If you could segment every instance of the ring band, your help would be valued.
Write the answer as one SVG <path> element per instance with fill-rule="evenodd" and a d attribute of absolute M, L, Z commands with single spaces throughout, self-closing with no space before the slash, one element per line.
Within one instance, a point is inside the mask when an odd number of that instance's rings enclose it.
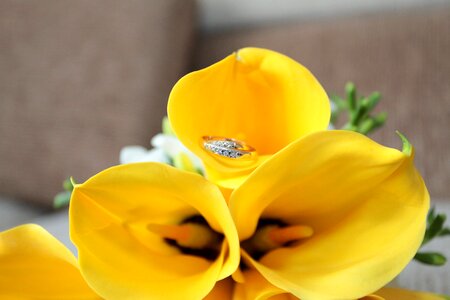
<path fill-rule="evenodd" d="M 242 160 L 255 159 L 257 153 L 255 149 L 249 145 L 242 141 L 236 139 L 214 136 L 203 136 L 203 148 L 215 156 L 219 156 L 225 158 L 236 160 Z"/>

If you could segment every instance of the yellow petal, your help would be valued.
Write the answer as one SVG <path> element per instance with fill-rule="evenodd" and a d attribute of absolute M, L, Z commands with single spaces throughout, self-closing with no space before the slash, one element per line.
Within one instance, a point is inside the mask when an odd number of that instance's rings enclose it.
<path fill-rule="evenodd" d="M 386 300 L 444 300 L 447 298 L 438 295 L 425 292 L 413 291 L 397 288 L 383 288 L 374 294 L 382 297 Z"/>
<path fill-rule="evenodd" d="M 100 299 L 88 286 L 82 277 L 75 258 L 69 250 L 40 226 L 32 224 L 26 224 L 0 233 L 0 299 L 7 299 L 53 300 Z"/>
<path fill-rule="evenodd" d="M 360 300 L 386 300 L 382 297 L 377 295 L 372 294 L 372 295 L 365 296 L 359 299 Z M 397 299 L 393 299 L 391 300 L 395 300 Z"/>
<path fill-rule="evenodd" d="M 241 181 L 234 179 L 248 175 L 255 166 L 300 137 L 314 131 L 326 129 L 329 122 L 330 113 L 329 100 L 324 90 L 311 73 L 304 67 L 288 57 L 270 50 L 255 48 L 244 48 L 209 67 L 187 75 L 177 82 L 169 96 L 168 115 L 173 129 L 179 139 L 206 164 L 207 177 L 228 187 L 236 186 Z M 202 136 L 217 136 L 237 139 L 245 142 L 255 148 L 260 160 L 253 165 L 230 166 L 225 159 L 215 157 L 206 152 L 201 145 Z"/>
<path fill-rule="evenodd" d="M 271 284 L 255 270 L 248 270 L 244 272 L 245 279 L 245 283 L 235 283 L 233 300 L 296 300 L 300 299 L 285 291 L 276 287 Z M 396 288 L 382 288 L 382 289 L 373 294 L 358 299 L 361 300 L 444 300 L 447 299 L 439 295 L 423 292 L 419 292 Z M 224 298 L 218 297 L 214 299 L 229 299 L 228 297 Z"/>
<path fill-rule="evenodd" d="M 233 300 L 292 300 L 297 299 L 297 298 L 276 287 L 271 284 L 255 270 L 248 270 L 244 272 L 245 281 L 242 283 L 236 283 L 235 286 Z"/>
<path fill-rule="evenodd" d="M 237 284 L 234 290 L 233 300 L 298 300 L 300 299 L 287 292 L 280 289 L 272 285 L 255 270 L 249 270 L 245 272 L 245 283 Z M 358 299 L 361 300 L 444 300 L 447 299 L 439 295 L 423 292 L 413 291 L 396 288 L 383 288 L 375 293 Z M 217 299 L 230 299 L 228 298 L 222 298 L 218 297 Z"/>
<path fill-rule="evenodd" d="M 96 175 L 83 184 L 76 186 L 72 197 L 70 211 L 71 237 L 78 249 L 81 270 L 87 281 L 99 294 L 108 299 L 178 299 L 181 291 L 186 299 L 200 299 L 210 292 L 217 281 L 231 275 L 236 269 L 239 263 L 239 246 L 237 234 L 225 202 L 219 189 L 199 175 L 179 170 L 166 165 L 155 163 L 143 163 L 117 166 L 106 170 Z M 170 233 L 173 228 L 187 217 L 202 216 L 211 229 L 224 235 L 224 240 L 218 250 L 219 254 L 215 259 L 209 260 L 201 256 L 184 254 L 177 247 L 170 245 L 158 232 Z M 168 225 L 168 229 L 164 229 L 164 225 Z"/>
<path fill-rule="evenodd" d="M 216 283 L 216 284 L 213 289 L 203 300 L 231 300 L 233 299 L 233 295 L 234 283 L 230 276 L 227 278 L 222 280 Z"/>
<path fill-rule="evenodd" d="M 257 261 L 248 255 L 245 262 L 260 271 L 265 278 L 273 284 L 303 299 L 355 299 L 371 293 L 383 286 L 399 273 L 414 255 L 421 242 L 425 227 L 425 219 L 429 204 L 429 197 L 422 179 L 414 167 L 412 158 L 397 150 L 384 147 L 357 133 L 342 131 L 325 131 L 309 135 L 284 149 L 258 168 L 231 196 L 229 205 L 241 240 L 249 239 L 254 233 L 259 219 L 278 219 L 289 225 L 300 225 L 312 227 L 314 234 L 310 237 L 290 246 L 273 250 Z"/>

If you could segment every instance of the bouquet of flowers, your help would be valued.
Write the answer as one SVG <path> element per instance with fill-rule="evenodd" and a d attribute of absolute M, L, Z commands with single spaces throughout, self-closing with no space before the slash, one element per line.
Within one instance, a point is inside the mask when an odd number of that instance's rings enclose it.
<path fill-rule="evenodd" d="M 429 196 L 423 180 L 414 165 L 414 148 L 404 135 L 398 133 L 404 145 L 401 151 L 380 145 L 365 135 L 385 123 L 386 114 L 371 114 L 380 97 L 377 92 L 367 97 L 358 97 L 354 85 L 348 84 L 346 100 L 335 96 L 331 106 L 327 95 L 319 83 L 306 68 L 286 56 L 266 49 L 244 48 L 207 68 L 187 75 L 177 82 L 168 99 L 168 119 L 163 124 L 163 133 L 152 140 L 154 148 L 150 151 L 141 147 L 126 147 L 121 154 L 121 164 L 95 175 L 84 183 L 66 182 L 67 192 L 58 196 L 57 203 L 66 202 L 70 194 L 70 235 L 78 251 L 78 258 L 38 225 L 23 225 L 0 233 L 0 295 L 9 299 L 218 299 L 222 300 L 283 299 L 324 300 L 353 299 L 447 299 L 443 296 L 384 287 L 415 257 L 424 262 L 439 264 L 446 260 L 437 253 L 417 253 L 420 246 L 436 236 L 449 234 L 444 225 L 445 217 L 429 210 Z M 333 122 L 342 111 L 348 111 L 350 118 L 343 130 L 329 129 L 330 116 Z"/>

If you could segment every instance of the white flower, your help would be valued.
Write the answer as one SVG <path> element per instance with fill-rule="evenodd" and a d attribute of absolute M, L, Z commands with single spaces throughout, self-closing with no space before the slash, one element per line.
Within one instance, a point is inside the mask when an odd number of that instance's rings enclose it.
<path fill-rule="evenodd" d="M 163 134 L 162 133 L 154 136 L 151 141 L 151 145 L 156 149 L 162 149 L 169 157 L 174 158 L 182 153 L 186 155 L 197 169 L 203 170 L 203 165 L 200 159 L 185 147 L 175 136 L 171 135 Z"/>
<path fill-rule="evenodd" d="M 192 165 L 195 170 L 202 172 L 205 170 L 200 159 L 191 152 L 173 135 L 160 133 L 152 138 L 151 143 L 153 149 L 149 150 L 141 146 L 127 146 L 122 149 L 120 155 L 120 163 L 125 164 L 125 163 L 146 162 L 158 162 L 175 165 L 176 167 L 184 169 L 183 164 Z M 176 162 L 184 162 L 180 164 Z"/>
<path fill-rule="evenodd" d="M 169 158 L 167 154 L 161 149 L 156 148 L 149 150 L 141 146 L 127 146 L 122 148 L 120 154 L 120 163 L 122 164 L 142 162 L 154 162 L 169 163 Z"/>

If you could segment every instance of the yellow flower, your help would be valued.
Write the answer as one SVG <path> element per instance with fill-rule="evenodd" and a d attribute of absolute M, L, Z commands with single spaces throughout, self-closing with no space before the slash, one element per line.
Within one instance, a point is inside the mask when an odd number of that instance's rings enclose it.
<path fill-rule="evenodd" d="M 0 299 L 35 300 L 98 300 L 102 299 L 88 286 L 81 274 L 76 259 L 70 251 L 43 228 L 34 224 L 25 224 L 0 233 Z M 204 300 L 230 299 L 233 287 L 230 278 L 218 282 Z M 131 290 L 125 299 L 136 299 L 135 294 Z"/>
<path fill-rule="evenodd" d="M 286 56 L 266 49 L 244 48 L 208 68 L 188 74 L 176 83 L 169 97 L 168 114 L 173 130 L 184 145 L 204 161 L 208 179 L 225 187 L 234 188 L 256 167 L 272 155 L 297 139 L 309 133 L 327 128 L 330 116 L 329 100 L 323 88 L 306 68 Z M 236 139 L 246 143 L 256 150 L 258 156 L 252 162 L 232 163 L 227 159 L 212 155 L 202 147 L 202 138 L 208 136 Z"/>
<path fill-rule="evenodd" d="M 253 270 L 245 272 L 246 283 L 237 283 L 234 289 L 234 294 L 226 298 L 216 298 L 223 300 L 293 300 L 297 300 L 300 299 L 268 283 L 258 272 Z M 445 300 L 446 297 L 424 292 L 413 291 L 397 288 L 387 288 L 385 287 L 373 293 L 373 294 L 361 297 L 359 300 Z M 248 285 L 247 281 L 252 283 Z"/>
<path fill-rule="evenodd" d="M 209 182 L 200 175 L 178 170 L 166 165 L 155 163 L 143 163 L 117 166 L 101 172 L 82 184 L 76 185 L 72 196 L 70 210 L 70 228 L 71 238 L 77 247 L 81 272 L 90 286 L 105 299 L 180 299 L 180 294 L 186 299 L 202 299 L 212 290 L 216 282 L 230 276 L 239 265 L 239 243 L 237 233 L 225 201 L 218 187 Z"/>
<path fill-rule="evenodd" d="M 70 208 L 70 233 L 79 253 L 78 263 L 61 244 L 39 227 L 28 225 L 0 233 L 0 275 L 0 294 L 15 299 L 179 299 L 201 299 L 270 300 L 291 299 L 316 300 L 405 298 L 414 296 L 408 292 L 381 288 L 398 274 L 414 256 L 422 240 L 430 198 L 422 179 L 413 165 L 413 150 L 403 152 L 382 146 L 357 133 L 342 131 L 320 131 L 328 126 L 329 100 L 316 79 L 303 67 L 283 55 L 265 49 L 245 48 L 208 68 L 188 75 L 179 81 L 171 93 L 168 111 L 173 129 L 183 143 L 204 161 L 208 177 L 223 187 L 236 189 L 224 191 L 201 176 L 156 163 L 127 164 L 107 169 L 74 188 Z M 226 138 L 250 153 L 249 160 L 231 160 L 207 151 L 204 141 L 222 141 Z M 434 295 L 415 294 L 419 299 L 432 300 Z"/>
<path fill-rule="evenodd" d="M 238 281 L 245 280 L 245 288 L 252 289 L 254 282 L 245 278 L 246 270 L 255 270 L 274 286 L 301 299 L 358 299 L 379 289 L 397 275 L 415 254 L 423 236 L 429 200 L 425 185 L 413 165 L 413 157 L 397 150 L 384 147 L 357 133 L 342 131 L 323 131 L 308 135 L 285 148 L 261 165 L 231 194 L 228 211 L 225 199 L 218 188 L 200 176 L 155 163 L 131 164 L 108 169 L 75 188 L 70 209 L 71 235 L 78 249 L 81 270 L 88 283 L 98 294 L 107 299 L 123 299 L 132 296 L 136 298 L 177 299 L 181 289 L 188 299 L 200 299 L 210 293 L 216 282 L 221 281 L 214 293 L 226 293 L 227 289 L 219 288 L 230 283 L 225 279 L 231 275 Z M 239 260 L 239 246 L 243 260 L 244 277 L 237 271 Z"/>
<path fill-rule="evenodd" d="M 397 288 L 383 288 L 375 293 L 375 295 L 379 296 L 383 299 L 390 300 L 390 299 L 401 300 L 442 300 L 449 299 L 442 296 L 425 292 L 411 291 L 406 290 Z"/>
<path fill-rule="evenodd" d="M 26 224 L 0 233 L 0 299 L 43 300 L 53 299 L 64 300 L 93 300 L 101 298 L 90 289 L 82 277 L 75 258 L 63 245 L 41 227 L 33 224 Z M 235 283 L 229 278 L 217 282 L 213 290 L 203 300 L 294 300 L 299 299 L 272 285 L 255 270 L 247 270 L 245 274 L 246 283 Z M 383 288 L 372 295 L 361 298 L 361 300 L 443 300 L 446 298 L 440 296 L 422 292 L 416 292 L 392 288 Z M 131 290 L 128 299 L 137 299 Z"/>
<path fill-rule="evenodd" d="M 429 197 L 422 179 L 413 165 L 413 157 L 394 149 L 384 147 L 357 133 L 344 131 L 322 131 L 305 137 L 283 149 L 255 170 L 241 186 L 232 193 L 229 205 L 241 242 L 241 255 L 246 266 L 257 271 L 274 286 L 304 300 L 315 299 L 357 299 L 378 290 L 395 277 L 413 257 L 422 241 L 429 202 Z M 244 283 L 251 286 L 251 281 Z"/>
<path fill-rule="evenodd" d="M 76 259 L 68 249 L 42 228 L 36 225 L 27 224 L 0 233 L 0 299 L 43 300 L 55 299 L 62 300 L 86 300 L 101 299 L 89 287 L 81 276 Z"/>

